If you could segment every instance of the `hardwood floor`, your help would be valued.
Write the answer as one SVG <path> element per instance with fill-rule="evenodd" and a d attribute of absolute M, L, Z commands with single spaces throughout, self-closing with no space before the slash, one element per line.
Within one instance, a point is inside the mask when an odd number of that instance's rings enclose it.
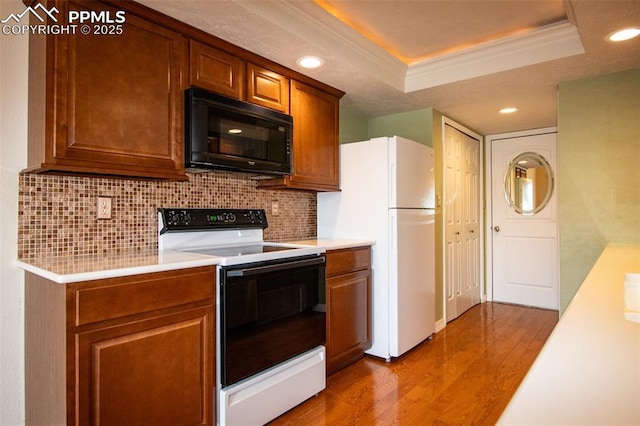
<path fill-rule="evenodd" d="M 408 353 L 390 363 L 369 356 L 329 377 L 324 391 L 274 420 L 271 425 L 486 425 L 495 424 L 556 324 L 559 312 L 497 303 L 486 303 L 474 307 L 452 322 L 443 330 Z"/>

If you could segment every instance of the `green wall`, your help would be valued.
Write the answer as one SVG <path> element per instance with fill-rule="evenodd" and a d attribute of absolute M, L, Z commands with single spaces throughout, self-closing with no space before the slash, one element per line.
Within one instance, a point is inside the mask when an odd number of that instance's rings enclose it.
<path fill-rule="evenodd" d="M 443 273 L 444 252 L 441 248 L 441 242 L 444 241 L 444 220 L 440 203 L 443 192 L 443 178 L 444 174 L 443 167 L 444 162 L 441 142 L 444 139 L 442 122 L 443 116 L 440 112 L 431 108 L 430 121 L 432 122 L 430 140 L 428 144 L 434 148 L 435 160 L 435 182 L 437 198 L 435 215 L 436 221 L 435 237 L 436 245 L 435 261 L 436 267 L 436 287 L 435 291 L 436 301 L 436 321 L 446 322 L 444 315 L 445 293 Z"/>
<path fill-rule="evenodd" d="M 357 113 L 346 111 L 340 108 L 339 127 L 339 143 L 346 143 L 362 141 L 369 139 L 368 132 L 368 118 Z"/>
<path fill-rule="evenodd" d="M 353 112 L 340 112 L 340 132 L 339 137 L 340 143 L 348 143 L 361 141 L 376 137 L 391 136 L 399 136 L 425 144 L 429 146 L 433 146 L 432 140 L 432 130 L 434 126 L 434 116 L 439 113 L 431 108 L 417 110 L 372 118 L 368 118 Z"/>
<path fill-rule="evenodd" d="M 606 245 L 610 243 L 623 244 L 640 244 L 640 69 L 620 73 L 564 83 L 559 85 L 558 124 L 558 187 L 560 238 L 560 307 L 563 312 Z"/>
<path fill-rule="evenodd" d="M 433 108 L 423 109 L 373 118 L 368 121 L 368 133 L 370 138 L 386 136 L 399 136 L 425 144 L 429 146 L 433 146 L 432 138 L 433 120 Z"/>

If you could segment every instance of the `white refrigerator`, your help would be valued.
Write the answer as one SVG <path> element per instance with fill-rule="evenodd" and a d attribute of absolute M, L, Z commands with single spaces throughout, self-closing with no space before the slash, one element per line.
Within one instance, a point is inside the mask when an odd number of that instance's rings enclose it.
<path fill-rule="evenodd" d="M 375 240 L 372 252 L 373 299 L 372 316 L 372 347 L 366 353 L 389 360 L 401 355 L 435 333 L 435 209 L 434 156 L 432 147 L 399 137 L 393 136 L 340 145 L 341 192 L 318 194 L 317 233 L 319 238 L 338 238 Z"/>

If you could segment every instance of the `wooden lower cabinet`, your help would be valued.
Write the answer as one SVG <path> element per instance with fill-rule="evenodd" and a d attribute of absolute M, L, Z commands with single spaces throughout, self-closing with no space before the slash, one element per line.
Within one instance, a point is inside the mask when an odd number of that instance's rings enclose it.
<path fill-rule="evenodd" d="M 215 385 L 214 324 L 215 271 L 213 267 L 197 268 L 62 285 L 28 274 L 26 296 L 26 318 L 27 424 L 108 425 L 215 425 L 214 389 Z M 48 397 L 56 392 L 66 390 L 66 398 L 51 401 Z M 66 410 L 51 405 L 66 402 Z M 63 319 L 64 327 L 50 322 Z M 48 371 L 47 376 L 29 373 Z"/>
<path fill-rule="evenodd" d="M 326 288 L 327 292 L 327 375 L 331 374 L 363 357 L 365 351 L 371 347 L 371 303 L 372 291 L 371 268 L 371 247 L 361 247 L 357 248 L 327 251 L 327 262 L 326 266 L 327 276 Z"/>

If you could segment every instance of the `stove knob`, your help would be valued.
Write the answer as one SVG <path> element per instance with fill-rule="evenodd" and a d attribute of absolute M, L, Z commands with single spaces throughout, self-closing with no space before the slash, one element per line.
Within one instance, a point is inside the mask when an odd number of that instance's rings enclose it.
<path fill-rule="evenodd" d="M 261 224 L 263 221 L 263 216 L 261 211 L 256 211 L 254 217 L 252 217 L 252 223 L 254 223 Z"/>
<path fill-rule="evenodd" d="M 183 224 L 185 225 L 189 225 L 192 219 L 189 213 L 185 211 L 182 211 L 180 214 L 180 218 Z"/>
<path fill-rule="evenodd" d="M 256 212 L 256 218 L 257 223 L 262 224 L 265 222 L 265 218 L 264 211 L 262 210 L 260 210 Z"/>
<path fill-rule="evenodd" d="M 167 224 L 170 225 L 174 225 L 172 226 L 178 225 L 180 219 L 178 213 L 174 211 L 168 211 L 166 216 Z"/>

